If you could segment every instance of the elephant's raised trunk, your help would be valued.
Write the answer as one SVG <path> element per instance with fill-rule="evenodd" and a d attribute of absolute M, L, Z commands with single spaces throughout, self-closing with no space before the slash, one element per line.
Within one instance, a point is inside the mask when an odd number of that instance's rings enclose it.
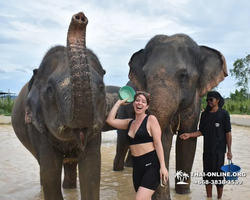
<path fill-rule="evenodd" d="M 91 69 L 88 62 L 87 58 L 86 39 L 86 27 L 88 23 L 88 20 L 84 14 L 81 12 L 74 15 L 71 22 L 68 30 L 67 43 L 67 49 L 69 65 L 70 69 L 69 71 L 70 75 L 70 79 L 72 90 L 71 114 L 70 125 L 72 127 L 78 127 L 83 128 L 88 127 L 92 125 L 94 120 L 94 113 L 93 96 L 91 86 L 91 82 L 92 78 Z"/>

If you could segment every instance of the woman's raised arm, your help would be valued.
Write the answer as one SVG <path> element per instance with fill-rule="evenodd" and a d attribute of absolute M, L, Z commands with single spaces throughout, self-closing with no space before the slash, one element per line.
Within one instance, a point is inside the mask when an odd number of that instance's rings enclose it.
<path fill-rule="evenodd" d="M 128 126 L 129 121 L 133 120 L 131 119 L 117 119 L 115 118 L 118 110 L 121 104 L 122 105 L 127 105 L 126 101 L 127 101 L 127 99 L 125 100 L 118 100 L 114 105 L 110 112 L 109 113 L 109 114 L 106 120 L 107 123 L 115 128 L 120 129 L 122 129 L 126 130 Z"/>

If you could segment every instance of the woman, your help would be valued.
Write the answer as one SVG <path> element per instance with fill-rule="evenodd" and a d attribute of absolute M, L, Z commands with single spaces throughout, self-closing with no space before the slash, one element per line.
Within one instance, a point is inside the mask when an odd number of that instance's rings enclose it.
<path fill-rule="evenodd" d="M 136 193 L 136 200 L 140 200 L 141 199 L 146 200 L 146 199 L 150 200 L 153 194 L 162 180 L 163 185 L 167 184 L 168 176 L 168 171 L 165 166 L 163 149 L 161 139 L 161 129 L 159 125 L 158 121 L 154 115 L 147 115 L 145 111 L 149 108 L 150 94 L 145 92 L 140 91 L 135 94 L 134 99 L 133 105 L 135 113 L 135 119 L 117 119 L 115 118 L 118 108 L 122 105 L 127 105 L 126 100 L 118 100 L 113 107 L 110 112 L 107 119 L 107 123 L 116 128 L 121 129 L 128 130 L 128 139 L 130 144 L 130 148 L 133 159 L 133 180 L 134 186 Z"/>

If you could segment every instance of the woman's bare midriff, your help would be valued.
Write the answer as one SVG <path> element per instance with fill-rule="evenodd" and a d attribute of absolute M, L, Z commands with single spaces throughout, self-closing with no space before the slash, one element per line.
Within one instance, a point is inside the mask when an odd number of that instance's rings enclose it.
<path fill-rule="evenodd" d="M 147 142 L 149 143 L 144 143 L 140 144 L 130 145 L 131 154 L 135 157 L 137 157 L 145 154 L 154 150 L 155 150 L 155 148 L 153 144 L 153 142 Z"/>

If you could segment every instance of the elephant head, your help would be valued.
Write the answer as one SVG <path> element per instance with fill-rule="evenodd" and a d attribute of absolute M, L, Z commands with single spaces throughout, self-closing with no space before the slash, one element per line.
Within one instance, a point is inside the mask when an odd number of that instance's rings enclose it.
<path fill-rule="evenodd" d="M 139 90 L 145 90 L 151 94 L 151 99 L 150 112 L 155 115 L 158 119 L 162 129 L 165 130 L 169 124 L 174 114 L 188 107 L 196 101 L 200 97 L 204 96 L 209 91 L 221 82 L 227 74 L 227 69 L 224 56 L 218 51 L 205 46 L 198 46 L 189 36 L 182 34 L 177 34 L 172 36 L 158 35 L 152 38 L 143 49 L 133 54 L 129 62 L 130 69 L 129 73 L 129 77 Z"/>
<path fill-rule="evenodd" d="M 39 68 L 35 71 L 29 85 L 29 91 L 27 96 L 25 117 L 26 123 L 31 123 L 42 133 L 48 130 L 52 133 L 54 137 L 62 141 L 69 141 L 77 139 L 78 143 L 81 147 L 85 146 L 86 142 L 95 135 L 97 131 L 101 129 L 105 119 L 105 88 L 103 78 L 105 72 L 94 53 L 86 48 L 86 29 L 88 22 L 87 17 L 81 12 L 73 16 L 68 29 L 67 42 L 67 47 L 57 46 L 50 49 L 44 57 Z"/>

